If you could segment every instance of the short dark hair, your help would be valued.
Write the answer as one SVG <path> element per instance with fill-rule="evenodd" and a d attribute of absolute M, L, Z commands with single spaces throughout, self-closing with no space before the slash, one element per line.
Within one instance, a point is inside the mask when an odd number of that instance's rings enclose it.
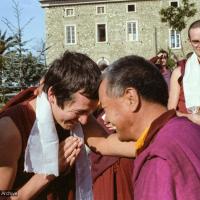
<path fill-rule="evenodd" d="M 103 71 L 109 66 L 105 63 L 99 65 L 99 69 L 102 71 Z"/>
<path fill-rule="evenodd" d="M 81 53 L 73 52 L 66 51 L 61 57 L 52 62 L 44 78 L 44 86 L 43 90 L 47 93 L 49 88 L 52 87 L 52 90 L 56 98 L 59 107 L 63 108 L 65 101 L 69 101 L 73 99 L 73 94 L 78 91 L 82 90 L 82 94 L 88 98 L 94 100 L 98 100 L 98 89 L 101 72 L 96 63 L 86 55 Z"/>
<path fill-rule="evenodd" d="M 158 103 L 162 105 L 167 106 L 168 96 L 168 88 L 166 83 L 163 77 L 157 68 L 152 64 L 148 61 L 141 57 L 134 55 L 130 55 L 132 56 L 127 56 L 123 57 L 116 61 L 108 67 L 102 75 L 102 80 L 105 79 L 107 80 L 107 95 L 114 97 L 119 97 L 123 95 L 126 88 L 128 87 L 132 87 L 136 89 L 139 95 L 144 99 L 148 101 Z"/>
<path fill-rule="evenodd" d="M 190 30 L 196 28 L 200 28 L 200 20 L 196 20 L 198 21 L 194 21 L 189 27 L 188 32 L 188 37 L 190 40 Z"/>

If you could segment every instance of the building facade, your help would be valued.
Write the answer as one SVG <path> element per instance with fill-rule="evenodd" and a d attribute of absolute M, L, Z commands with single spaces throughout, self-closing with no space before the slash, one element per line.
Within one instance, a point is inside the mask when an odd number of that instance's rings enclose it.
<path fill-rule="evenodd" d="M 75 51 L 85 53 L 98 63 L 100 62 L 104 62 L 108 64 L 121 57 L 127 55 L 134 54 L 149 58 L 155 55 L 158 50 L 170 48 L 176 54 L 180 57 L 182 56 L 181 45 L 185 53 L 185 54 L 191 51 L 188 41 L 187 34 L 187 28 L 182 31 L 181 34 L 169 28 L 168 24 L 161 22 L 160 10 L 170 5 L 175 6 L 179 6 L 182 0 L 40 0 L 41 5 L 45 11 L 46 41 L 47 47 L 49 47 L 47 54 L 47 62 L 49 63 L 61 54 L 66 50 Z M 190 0 L 191 4 L 193 1 L 198 11 L 196 15 L 188 21 L 188 25 L 195 20 L 200 19 L 200 0 Z"/>

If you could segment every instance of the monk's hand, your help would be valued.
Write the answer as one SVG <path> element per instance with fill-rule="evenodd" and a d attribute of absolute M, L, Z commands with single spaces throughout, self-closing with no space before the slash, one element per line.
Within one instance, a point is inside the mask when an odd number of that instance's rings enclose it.
<path fill-rule="evenodd" d="M 184 114 L 186 113 L 176 112 L 177 116 L 183 117 L 187 117 L 188 119 L 194 123 L 198 124 L 199 126 L 200 124 L 200 113 Z"/>
<path fill-rule="evenodd" d="M 78 155 L 80 151 L 81 147 L 83 144 L 82 140 L 80 138 L 71 136 L 67 138 L 59 144 L 59 168 L 61 173 L 65 172 L 70 171 L 70 170 L 74 163 L 76 158 Z"/>
<path fill-rule="evenodd" d="M 198 113 L 199 114 L 196 113 L 194 114 L 189 114 L 187 115 L 188 119 L 197 124 L 200 125 L 200 114 Z"/>

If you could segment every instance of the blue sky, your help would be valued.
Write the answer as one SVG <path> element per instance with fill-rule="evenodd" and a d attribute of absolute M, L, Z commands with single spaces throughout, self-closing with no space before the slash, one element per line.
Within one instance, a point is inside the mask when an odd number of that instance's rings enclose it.
<path fill-rule="evenodd" d="M 42 38 L 44 41 L 44 34 L 45 30 L 44 29 L 44 11 L 41 7 L 39 0 L 14 0 L 19 3 L 19 7 L 21 10 L 21 24 L 24 25 L 29 21 L 29 19 L 33 18 L 31 22 L 25 27 L 23 35 L 24 35 L 24 40 L 31 40 L 27 45 L 30 49 L 34 49 L 38 47 L 41 40 Z M 14 24 L 17 22 L 15 16 L 14 18 L 14 13 L 13 4 L 12 0 L 1 0 L 0 9 L 0 30 L 3 31 L 7 30 L 9 37 L 9 31 L 5 24 L 2 21 L 3 17 L 8 19 L 8 20 Z"/>

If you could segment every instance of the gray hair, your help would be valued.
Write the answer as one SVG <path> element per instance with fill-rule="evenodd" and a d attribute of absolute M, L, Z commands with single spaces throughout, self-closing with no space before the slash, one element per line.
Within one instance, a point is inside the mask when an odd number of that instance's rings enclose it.
<path fill-rule="evenodd" d="M 113 97 L 121 97 L 124 93 L 127 88 L 130 87 L 134 88 L 142 98 L 152 102 L 156 102 L 165 106 L 167 105 L 168 97 L 168 88 L 166 83 L 162 75 L 156 67 L 148 61 L 142 57 L 134 55 L 126 56 L 121 58 L 109 66 L 103 73 L 101 79 L 107 81 L 107 85 L 106 92 L 108 96 Z"/>

